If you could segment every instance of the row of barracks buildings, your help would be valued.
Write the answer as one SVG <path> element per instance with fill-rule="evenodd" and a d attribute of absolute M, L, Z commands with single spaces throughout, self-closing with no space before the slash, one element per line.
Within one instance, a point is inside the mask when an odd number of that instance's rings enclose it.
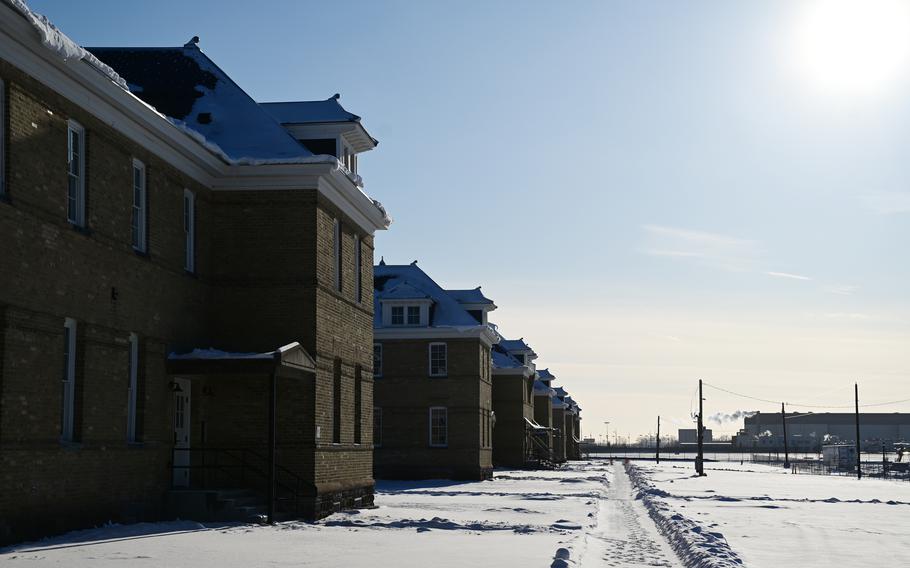
<path fill-rule="evenodd" d="M 536 353 L 522 340 L 506 340 L 487 319 L 495 305 L 478 290 L 444 290 L 415 265 L 374 265 L 374 233 L 391 225 L 384 207 L 364 192 L 357 157 L 378 145 L 357 116 L 344 110 L 336 96 L 320 101 L 261 103 L 254 100 L 197 47 L 198 39 L 174 48 L 81 48 L 19 0 L 0 0 L 0 351 L 0 544 L 96 524 L 169 518 L 246 519 L 255 514 L 316 519 L 341 509 L 372 506 L 375 477 L 489 479 L 494 468 L 553 464 L 578 457 L 579 407 L 548 371 L 535 369 Z"/>

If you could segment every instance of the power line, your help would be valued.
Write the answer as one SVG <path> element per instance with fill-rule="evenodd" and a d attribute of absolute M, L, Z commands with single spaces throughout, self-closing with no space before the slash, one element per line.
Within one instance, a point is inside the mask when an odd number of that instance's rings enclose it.
<path fill-rule="evenodd" d="M 740 393 L 705 382 L 703 384 L 720 391 L 736 396 L 761 402 L 777 405 L 781 400 L 772 400 Z M 854 408 L 855 405 L 825 405 L 807 404 L 791 402 L 787 402 L 788 405 L 806 408 L 833 409 L 837 409 Z M 862 408 L 885 406 L 907 402 L 910 402 L 910 398 L 897 400 L 859 405 Z"/>

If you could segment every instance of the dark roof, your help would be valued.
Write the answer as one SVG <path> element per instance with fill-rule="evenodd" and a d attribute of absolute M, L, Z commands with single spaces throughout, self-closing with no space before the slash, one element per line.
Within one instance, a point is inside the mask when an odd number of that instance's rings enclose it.
<path fill-rule="evenodd" d="M 432 300 L 429 316 L 429 325 L 447 327 L 477 327 L 481 325 L 460 304 L 415 264 L 405 265 L 393 265 L 381 264 L 374 267 L 374 327 L 382 327 L 382 318 L 381 301 L 388 299 L 417 299 L 415 296 Z"/>
<path fill-rule="evenodd" d="M 231 159 L 239 160 L 245 158 L 267 160 L 276 160 L 311 157 L 313 154 L 298 142 L 257 103 L 198 48 L 191 43 L 183 47 L 140 48 L 124 47 L 102 47 L 88 48 L 96 57 L 116 70 L 127 82 L 132 93 L 163 114 L 203 136 L 207 141 L 215 144 Z"/>
<path fill-rule="evenodd" d="M 537 371 L 539 380 L 544 381 L 550 381 L 556 378 L 550 371 L 547 367 L 546 369 L 542 369 Z"/>
<path fill-rule="evenodd" d="M 344 122 L 360 122 L 361 118 L 343 108 L 337 99 L 341 98 L 337 94 L 325 100 L 315 101 L 265 102 L 259 104 L 278 122 L 284 124 L 298 124 Z"/>
<path fill-rule="evenodd" d="M 491 351 L 491 357 L 492 367 L 499 369 L 519 369 L 525 367 L 515 357 L 508 353 L 508 351 L 502 347 L 501 342 L 493 345 Z"/>
<path fill-rule="evenodd" d="M 503 347 L 505 349 L 510 352 L 521 351 L 533 351 L 523 340 L 523 338 L 516 340 L 508 340 L 503 338 L 500 343 Z"/>
<path fill-rule="evenodd" d="M 459 303 L 466 304 L 493 304 L 493 301 L 483 295 L 480 286 L 474 289 L 464 290 L 447 290 L 448 293 L 456 299 Z"/>

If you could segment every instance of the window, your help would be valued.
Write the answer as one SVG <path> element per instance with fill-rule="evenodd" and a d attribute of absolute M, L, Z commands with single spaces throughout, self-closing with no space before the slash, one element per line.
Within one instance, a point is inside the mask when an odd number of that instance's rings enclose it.
<path fill-rule="evenodd" d="M 513 357 L 517 360 L 522 364 L 526 363 L 525 362 L 525 356 L 522 354 L 513 354 Z"/>
<path fill-rule="evenodd" d="M 147 201 L 146 192 L 146 170 L 144 164 L 140 161 L 134 159 L 132 165 L 132 191 L 133 199 L 131 223 L 131 233 L 132 245 L 134 249 L 140 252 L 146 252 L 147 248 L 146 229 L 147 224 L 146 205 Z"/>
<path fill-rule="evenodd" d="M 373 345 L 373 377 L 381 377 L 383 369 L 383 348 L 382 344 L 377 343 Z"/>
<path fill-rule="evenodd" d="M 5 164 L 6 142 L 6 104 L 5 85 L 4 81 L 0 78 L 0 197 L 6 195 L 6 171 Z"/>
<path fill-rule="evenodd" d="M 353 258 L 354 260 L 353 265 L 355 273 L 355 299 L 358 303 L 362 302 L 362 268 L 361 264 L 362 244 L 362 240 L 358 235 L 354 235 L 354 251 Z"/>
<path fill-rule="evenodd" d="M 447 433 L 447 408 L 443 407 L 431 407 L 429 410 L 429 420 L 430 424 L 429 433 L 429 445 L 432 447 L 446 447 L 448 442 Z"/>
<path fill-rule="evenodd" d="M 185 188 L 184 193 L 184 221 L 185 243 L 185 268 L 187 272 L 195 273 L 195 194 Z"/>
<path fill-rule="evenodd" d="M 383 423 L 382 416 L 382 407 L 373 407 L 373 447 L 382 447 L 382 427 Z"/>
<path fill-rule="evenodd" d="M 419 325 L 420 321 L 420 306 L 407 306 L 407 325 Z"/>
<path fill-rule="evenodd" d="M 394 327 L 394 325 L 404 325 L 404 306 L 391 306 L 391 323 Z"/>
<path fill-rule="evenodd" d="M 341 386 L 342 378 L 342 364 L 340 358 L 335 358 L 334 362 L 333 385 L 333 444 L 341 444 L 341 402 L 342 390 Z"/>
<path fill-rule="evenodd" d="M 335 289 L 340 292 L 342 291 L 342 248 L 341 244 L 342 236 L 342 230 L 340 221 L 337 219 L 334 220 L 333 236 L 334 256 L 334 267 Z"/>
<path fill-rule="evenodd" d="M 64 325 L 64 368 L 62 380 L 62 405 L 61 440 L 66 441 L 73 441 L 75 437 L 75 418 L 76 342 L 77 322 L 70 318 L 66 318 Z"/>
<path fill-rule="evenodd" d="M 137 442 L 137 410 L 138 388 L 139 345 L 138 335 L 132 332 L 129 337 L 129 376 L 127 424 L 127 442 Z"/>
<path fill-rule="evenodd" d="M 85 226 L 85 131 L 77 122 L 70 120 L 68 124 L 68 177 L 67 200 L 67 220 L 74 225 L 81 227 Z"/>
<path fill-rule="evenodd" d="M 430 376 L 447 376 L 447 343 L 431 343 L 429 346 L 429 372 Z"/>
<path fill-rule="evenodd" d="M 361 444 L 362 440 L 362 369 L 360 365 L 355 365 L 354 388 L 354 444 Z"/>

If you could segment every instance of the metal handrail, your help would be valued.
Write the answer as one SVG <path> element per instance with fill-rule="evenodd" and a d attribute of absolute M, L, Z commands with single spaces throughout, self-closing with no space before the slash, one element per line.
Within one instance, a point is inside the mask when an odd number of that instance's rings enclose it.
<path fill-rule="evenodd" d="M 228 473 L 240 469 L 240 484 L 246 486 L 246 473 L 250 472 L 254 474 L 268 485 L 268 478 L 267 467 L 257 467 L 267 463 L 267 459 L 256 449 L 247 447 L 199 447 L 181 448 L 173 446 L 171 466 L 173 470 L 213 470 Z M 276 472 L 283 473 L 290 478 L 290 482 L 284 482 L 276 474 L 276 502 L 282 502 L 293 501 L 293 512 L 298 515 L 300 511 L 301 485 L 309 484 L 305 479 L 295 472 L 284 466 L 276 463 Z M 180 465 L 175 464 L 177 452 L 202 453 L 202 463 L 198 464 Z M 238 462 L 234 464 L 224 464 L 217 457 L 222 456 L 228 456 Z M 215 454 L 215 463 L 207 463 L 205 456 L 209 454 Z M 247 459 L 248 455 L 259 462 Z M 207 483 L 203 477 L 203 488 Z M 282 493 L 290 493 L 284 497 Z"/>

